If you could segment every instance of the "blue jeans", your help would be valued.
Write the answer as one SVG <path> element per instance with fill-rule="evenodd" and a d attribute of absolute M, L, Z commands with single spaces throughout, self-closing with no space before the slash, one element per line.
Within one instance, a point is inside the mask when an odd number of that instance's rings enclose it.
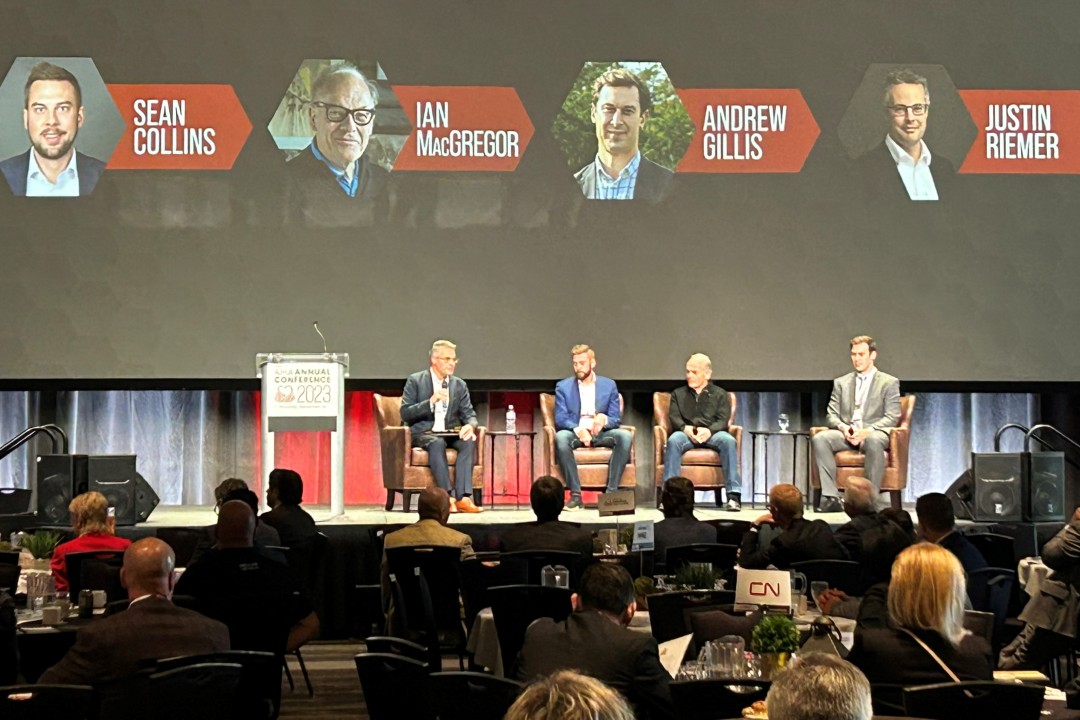
<path fill-rule="evenodd" d="M 580 497 L 581 490 L 576 461 L 573 452 L 573 443 L 577 438 L 572 430 L 558 430 L 555 439 L 555 456 L 561 472 L 572 497 Z M 622 429 L 608 429 L 600 432 L 595 439 L 614 438 L 615 443 L 610 460 L 606 491 L 613 491 L 618 489 L 621 477 L 629 459 L 632 440 L 630 432 Z"/>
<path fill-rule="evenodd" d="M 676 431 L 669 437 L 665 452 L 664 469 L 664 480 L 680 475 L 682 454 L 696 446 L 712 449 L 719 452 L 728 494 L 741 494 L 740 465 L 735 438 L 725 430 L 713 434 L 702 444 L 695 444 L 683 431 Z"/>

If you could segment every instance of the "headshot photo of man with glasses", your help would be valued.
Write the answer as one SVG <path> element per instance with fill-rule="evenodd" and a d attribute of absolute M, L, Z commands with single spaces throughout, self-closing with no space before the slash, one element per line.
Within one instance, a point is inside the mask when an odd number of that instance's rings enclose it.
<path fill-rule="evenodd" d="M 878 181 L 870 183 L 884 192 L 904 192 L 911 201 L 937 201 L 947 197 L 951 179 L 955 174 L 955 167 L 951 161 L 939 153 L 931 151 L 924 138 L 931 115 L 931 97 L 927 78 L 909 69 L 897 69 L 888 73 L 884 81 L 883 96 L 883 109 L 888 128 L 887 134 L 883 142 L 860 158 L 865 177 L 876 176 Z"/>

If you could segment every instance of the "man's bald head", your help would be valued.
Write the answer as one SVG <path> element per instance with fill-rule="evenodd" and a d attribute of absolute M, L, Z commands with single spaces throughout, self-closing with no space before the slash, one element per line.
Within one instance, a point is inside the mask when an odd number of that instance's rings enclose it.
<path fill-rule="evenodd" d="M 125 552 L 120 576 L 122 585 L 127 589 L 130 600 L 149 594 L 171 595 L 173 584 L 173 571 L 175 567 L 175 556 L 171 547 L 163 541 L 153 536 L 139 540 L 130 545 Z"/>
<path fill-rule="evenodd" d="M 224 548 L 252 547 L 256 522 L 254 513 L 248 504 L 240 500 L 231 500 L 222 505 L 219 514 L 216 532 L 218 546 Z"/>
<path fill-rule="evenodd" d="M 769 491 L 770 509 L 776 521 L 781 527 L 786 527 L 793 520 L 803 517 L 803 495 L 793 484 L 777 484 Z"/>
<path fill-rule="evenodd" d="M 847 480 L 844 495 L 844 510 L 850 517 L 873 514 L 876 497 L 876 490 L 868 479 L 861 477 L 852 477 Z"/>
<path fill-rule="evenodd" d="M 421 491 L 418 502 L 418 511 L 420 519 L 433 519 L 445 525 L 448 519 L 450 499 L 448 493 L 440 487 L 430 486 Z"/>

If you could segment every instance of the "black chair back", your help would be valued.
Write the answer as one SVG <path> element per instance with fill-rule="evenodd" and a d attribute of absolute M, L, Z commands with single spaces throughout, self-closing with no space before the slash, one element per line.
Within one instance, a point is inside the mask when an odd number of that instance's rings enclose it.
<path fill-rule="evenodd" d="M 979 551 L 988 564 L 993 567 L 1015 568 L 1020 560 L 1016 557 L 1015 542 L 1013 537 L 1007 535 L 994 533 L 972 533 L 965 536 Z"/>
<path fill-rule="evenodd" d="M 0 566 L 5 565 L 19 565 L 20 552 L 16 550 L 17 551 L 0 551 Z"/>
<path fill-rule="evenodd" d="M 200 544 L 208 542 L 208 534 L 206 528 L 171 527 L 169 528 L 160 528 L 155 531 L 156 537 L 167 543 L 173 550 L 175 557 L 175 563 L 177 567 L 186 567 L 190 565 Z"/>
<path fill-rule="evenodd" d="M 310 543 L 285 549 L 285 555 L 289 566 L 297 582 L 314 604 L 318 601 L 321 585 L 320 581 L 329 541 L 328 537 L 322 533 L 317 533 Z"/>
<path fill-rule="evenodd" d="M 425 663 L 429 660 L 428 649 L 424 646 L 402 638 L 387 636 L 371 636 L 364 640 L 365 647 L 367 653 L 394 654 L 410 658 Z"/>
<path fill-rule="evenodd" d="M 30 512 L 30 503 L 32 499 L 32 490 L 28 489 L 12 488 L 0 488 L 0 515 L 20 515 Z"/>
<path fill-rule="evenodd" d="M 76 602 L 81 589 L 105 590 L 108 602 L 124 599 L 128 596 L 120 582 L 119 574 L 123 563 L 124 550 L 102 550 L 68 553 L 65 557 L 66 570 L 69 587 L 69 595 Z"/>
<path fill-rule="evenodd" d="M 24 685 L 0 687 L 0 716 L 6 720 L 39 720 L 57 718 L 65 720 L 89 720 L 97 717 L 98 704 L 95 690 L 91 686 L 68 685 Z"/>
<path fill-rule="evenodd" d="M 994 617 L 994 646 L 1000 638 L 1008 613 L 1010 600 L 1017 575 L 1016 571 L 1010 569 L 997 567 L 987 567 L 969 573 L 967 579 L 967 592 L 974 610 L 991 613 Z"/>
<path fill-rule="evenodd" d="M 19 564 L 0 564 L 0 590 L 7 589 L 13 598 L 18 585 L 18 581 L 21 571 Z"/>
<path fill-rule="evenodd" d="M 756 701 L 765 699 L 770 688 L 770 682 L 762 680 L 746 680 L 725 679 L 721 680 L 701 680 L 672 682 L 669 687 L 676 709 L 676 716 L 682 720 L 715 720 L 742 716 L 742 709 Z"/>
<path fill-rule="evenodd" d="M 293 592 L 242 593 L 205 597 L 195 601 L 193 609 L 224 624 L 229 628 L 231 649 L 273 653 L 280 658 L 284 655 L 290 624 L 290 618 L 295 616 L 295 609 L 298 598 Z"/>
<path fill-rule="evenodd" d="M 516 584 L 521 567 L 504 567 L 501 562 L 496 566 L 485 565 L 478 557 L 459 562 L 457 566 L 466 631 L 471 632 L 477 616 L 481 610 L 490 606 L 488 591 L 490 587 L 507 584 Z"/>
<path fill-rule="evenodd" d="M 731 610 L 735 600 L 735 592 L 728 590 L 696 590 L 653 594 L 648 597 L 650 622 L 653 635 L 658 642 L 664 642 L 693 632 L 690 619 L 691 614 L 707 610 L 722 609 Z"/>
<path fill-rule="evenodd" d="M 838 589 L 852 596 L 861 596 L 865 591 L 865 585 L 863 567 L 860 563 L 846 560 L 810 560 L 791 563 L 791 569 L 801 573 L 806 576 L 807 582 L 822 581 L 828 582 L 830 588 Z"/>
<path fill-rule="evenodd" d="M 965 610 L 963 626 L 975 635 L 984 638 L 988 643 L 992 645 L 994 641 L 995 619 L 992 613 L 974 610 Z"/>
<path fill-rule="evenodd" d="M 461 620 L 459 579 L 457 566 L 460 561 L 460 548 L 441 546 L 415 546 L 386 549 L 388 568 L 393 581 L 394 605 L 391 633 L 422 644 L 429 649 L 432 667 L 438 667 L 442 647 L 453 650 L 463 657 L 466 634 Z"/>
<path fill-rule="evenodd" d="M 945 683 L 903 688 L 904 707 L 908 716 L 940 720 L 952 720 L 956 718 L 978 718 L 982 720 L 1037 720 L 1041 717 L 1044 689 L 1038 686 L 1013 683 L 983 681 L 978 682 Z"/>
<path fill-rule="evenodd" d="M 437 672 L 430 676 L 429 683 L 434 711 L 439 720 L 502 720 L 524 686 L 516 681 L 495 677 L 486 673 L 466 672 Z"/>
<path fill-rule="evenodd" d="M 534 585 L 510 585 L 493 587 L 489 590 L 492 612 L 501 651 L 504 677 L 513 677 L 518 655 L 523 645 L 527 628 L 536 619 L 547 617 L 559 622 L 565 620 L 572 611 L 571 597 L 572 593 L 569 589 Z"/>
<path fill-rule="evenodd" d="M 431 698 L 427 690 L 428 664 L 401 655 L 377 653 L 359 653 L 354 658 L 368 714 L 371 720 L 395 720 L 406 718 L 420 720 L 430 720 L 434 718 L 430 703 Z"/>
<path fill-rule="evenodd" d="M 268 652 L 233 650 L 194 656 L 186 656 L 150 661 L 150 668 L 154 674 L 194 665 L 213 663 L 237 664 L 242 668 L 241 678 L 236 688 L 236 696 L 232 702 L 237 718 L 244 720 L 264 720 L 277 716 L 280 704 L 282 666 L 280 657 Z"/>
<path fill-rule="evenodd" d="M 735 567 L 740 545 L 716 543 L 699 543 L 669 547 L 666 551 L 665 569 L 667 573 L 675 573 L 680 566 L 690 563 L 711 563 L 715 570 L 727 573 Z"/>
<path fill-rule="evenodd" d="M 569 551 L 537 550 L 524 550 L 501 553 L 499 558 L 503 573 L 513 573 L 517 567 L 516 575 L 521 584 L 528 584 L 537 585 L 541 583 L 542 569 L 547 565 L 553 566 L 562 565 L 568 569 L 570 576 L 569 580 L 571 589 L 576 588 L 585 564 L 580 553 Z"/>
<path fill-rule="evenodd" d="M 237 707 L 238 690 L 245 670 L 238 662 L 207 662 L 186 664 L 150 674 L 146 686 L 147 691 L 141 717 L 151 717 L 157 720 L 189 720 L 194 717 L 203 720 L 229 720 L 238 716 Z"/>
<path fill-rule="evenodd" d="M 742 539 L 746 532 L 748 532 L 752 525 L 751 521 L 743 520 L 713 519 L 704 521 L 715 527 L 717 534 L 716 543 L 733 544 L 737 546 L 741 546 Z"/>

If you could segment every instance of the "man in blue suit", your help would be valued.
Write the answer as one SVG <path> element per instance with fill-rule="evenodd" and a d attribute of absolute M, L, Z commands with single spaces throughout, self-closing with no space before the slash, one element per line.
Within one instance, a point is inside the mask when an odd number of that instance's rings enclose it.
<path fill-rule="evenodd" d="M 574 451 L 578 447 L 607 447 L 612 449 L 606 491 L 615 491 L 629 458 L 632 438 L 628 431 L 619 429 L 621 412 L 618 389 L 613 379 L 595 375 L 595 353 L 588 345 L 580 344 L 571 349 L 574 376 L 560 381 L 556 386 L 555 415 L 556 434 L 555 443 L 555 455 L 563 476 L 571 492 L 571 499 L 565 510 L 576 510 L 582 508 L 581 491 Z"/>
<path fill-rule="evenodd" d="M 431 368 L 410 375 L 404 389 L 401 408 L 401 420 L 410 426 L 413 444 L 428 451 L 429 464 L 437 485 L 450 493 L 450 512 L 481 512 L 470 497 L 473 467 L 475 463 L 477 416 L 472 404 L 466 383 L 453 375 L 457 362 L 456 345 L 448 340 L 436 340 L 429 353 Z M 447 455 L 447 444 L 458 452 L 455 467 L 455 488 L 451 491 Z M 444 433 L 457 433 L 455 437 Z"/>

